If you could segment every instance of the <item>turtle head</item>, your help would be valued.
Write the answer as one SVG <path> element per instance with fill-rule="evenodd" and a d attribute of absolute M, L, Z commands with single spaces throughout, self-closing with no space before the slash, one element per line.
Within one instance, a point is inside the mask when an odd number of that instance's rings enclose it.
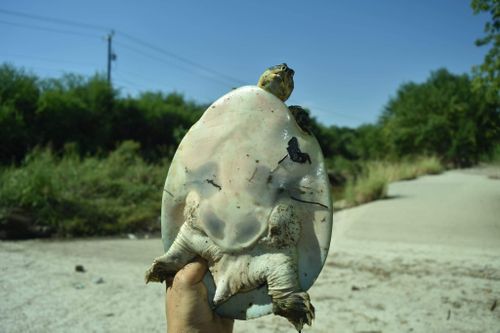
<path fill-rule="evenodd" d="M 261 76 L 258 82 L 258 86 L 271 93 L 277 97 L 284 102 L 288 99 L 292 92 L 294 87 L 293 76 L 295 72 L 284 63 L 279 65 L 273 66 L 267 69 Z"/>

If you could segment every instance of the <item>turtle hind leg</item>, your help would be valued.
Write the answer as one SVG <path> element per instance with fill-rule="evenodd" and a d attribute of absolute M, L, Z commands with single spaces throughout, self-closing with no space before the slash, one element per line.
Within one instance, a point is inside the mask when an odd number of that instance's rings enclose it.
<path fill-rule="evenodd" d="M 293 324 L 297 331 L 301 331 L 305 323 L 311 326 L 315 315 L 315 311 L 313 306 L 310 301 L 308 293 L 302 290 L 300 286 L 297 274 L 297 267 L 296 258 L 285 253 L 277 257 L 279 263 L 268 273 L 267 278 L 268 292 L 272 299 L 273 309 L 273 313 L 285 317 Z"/>
<path fill-rule="evenodd" d="M 315 316 L 315 310 L 313 305 L 311 304 L 309 296 L 306 292 L 293 292 L 281 299 L 273 298 L 273 312 L 288 319 L 300 333 L 305 323 L 310 326 Z"/>

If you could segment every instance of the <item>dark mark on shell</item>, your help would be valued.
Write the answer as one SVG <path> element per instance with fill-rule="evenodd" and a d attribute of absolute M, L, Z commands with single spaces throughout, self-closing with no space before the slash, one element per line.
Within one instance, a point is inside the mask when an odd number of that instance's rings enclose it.
<path fill-rule="evenodd" d="M 280 160 L 279 161 L 277 164 L 279 165 L 280 164 L 288 157 L 288 154 L 286 155 Z"/>
<path fill-rule="evenodd" d="M 288 145 L 287 150 L 291 160 L 298 163 L 304 164 L 305 162 L 309 162 L 309 164 L 312 164 L 309 154 L 301 152 L 300 148 L 299 147 L 298 139 L 295 137 L 293 137 L 288 141 Z"/>
<path fill-rule="evenodd" d="M 174 195 L 170 192 L 168 190 L 164 189 L 164 193 L 165 192 L 171 196 L 172 197 L 174 197 Z"/>
<path fill-rule="evenodd" d="M 255 176 L 257 171 L 257 168 L 255 168 L 251 176 L 248 180 L 248 182 L 251 182 Z"/>
<path fill-rule="evenodd" d="M 210 179 L 206 179 L 205 181 L 210 184 L 217 188 L 219 191 L 222 190 L 222 187 L 214 182 L 214 181 Z"/>
<path fill-rule="evenodd" d="M 317 202 L 303 200 L 296 198 L 292 196 L 290 196 L 290 199 L 300 202 L 305 203 L 318 205 L 327 209 L 329 209 L 329 207 L 321 203 Z"/>

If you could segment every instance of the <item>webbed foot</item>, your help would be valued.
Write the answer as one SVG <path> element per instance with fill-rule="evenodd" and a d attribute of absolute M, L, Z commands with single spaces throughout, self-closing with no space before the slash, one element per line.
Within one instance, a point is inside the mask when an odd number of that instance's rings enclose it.
<path fill-rule="evenodd" d="M 294 326 L 300 332 L 305 324 L 311 325 L 315 315 L 315 310 L 310 301 L 309 295 L 305 292 L 294 292 L 286 296 L 278 299 L 274 298 L 273 301 L 273 312 L 288 319 Z"/>
<path fill-rule="evenodd" d="M 171 277 L 175 275 L 177 271 L 174 269 L 172 269 L 172 266 L 160 260 L 155 259 L 151 267 L 146 271 L 145 276 L 145 283 L 154 282 L 159 282 L 161 283 Z"/>

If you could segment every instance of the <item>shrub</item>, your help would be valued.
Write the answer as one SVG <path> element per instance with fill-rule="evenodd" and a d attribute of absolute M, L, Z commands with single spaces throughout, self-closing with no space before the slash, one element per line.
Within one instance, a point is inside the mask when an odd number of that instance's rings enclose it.
<path fill-rule="evenodd" d="M 63 157 L 59 158 L 49 149 L 32 151 L 25 159 L 20 168 L 5 168 L 0 173 L 0 229 L 7 233 L 11 230 L 20 237 L 43 234 L 53 234 L 65 236 L 105 235 L 142 230 L 152 231 L 159 228 L 158 221 L 163 183 L 168 167 L 166 162 L 154 165 L 147 165 L 138 154 L 139 147 L 137 143 L 128 141 L 122 144 L 105 158 L 88 157 L 81 159 L 69 145 Z"/>
<path fill-rule="evenodd" d="M 416 163 L 415 163 L 417 168 L 418 172 L 417 172 L 419 176 L 421 175 L 432 174 L 430 175 L 438 174 L 444 171 L 444 167 L 440 160 L 435 156 L 425 156 L 427 157 L 423 157 L 417 158 Z"/>

